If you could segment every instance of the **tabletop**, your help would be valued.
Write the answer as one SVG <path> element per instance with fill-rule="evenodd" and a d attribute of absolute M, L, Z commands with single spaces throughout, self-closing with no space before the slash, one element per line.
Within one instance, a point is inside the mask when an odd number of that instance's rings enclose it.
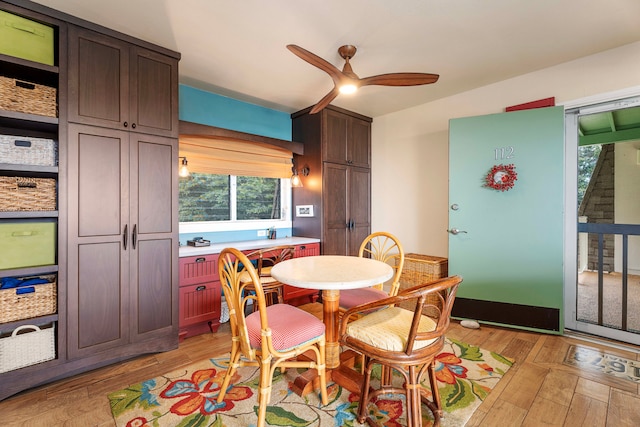
<path fill-rule="evenodd" d="M 271 269 L 271 276 L 282 283 L 302 288 L 325 290 L 331 289 L 336 290 L 362 288 L 385 282 L 393 276 L 393 268 L 385 263 L 377 260 L 352 256 L 325 255 L 296 258 L 280 262 Z"/>

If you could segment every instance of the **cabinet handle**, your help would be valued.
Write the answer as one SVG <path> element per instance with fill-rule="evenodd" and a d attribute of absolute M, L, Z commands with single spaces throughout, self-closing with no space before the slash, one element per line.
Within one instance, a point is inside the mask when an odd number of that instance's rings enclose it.
<path fill-rule="evenodd" d="M 206 286 L 205 285 L 201 285 L 201 286 L 196 287 L 195 291 L 202 291 L 206 290 Z"/>
<path fill-rule="evenodd" d="M 137 224 L 134 224 L 132 235 L 132 248 L 135 249 L 136 249 L 137 235 Z"/>
<path fill-rule="evenodd" d="M 196 258 L 195 262 L 198 263 L 202 263 L 206 261 L 206 258 L 202 257 L 198 257 L 200 258 Z"/>
<path fill-rule="evenodd" d="M 133 122 L 131 126 L 134 130 L 136 128 L 136 124 L 134 123 Z"/>
<path fill-rule="evenodd" d="M 124 228 L 123 237 L 123 242 L 124 250 L 127 250 L 128 232 L 128 224 L 126 224 Z"/>
<path fill-rule="evenodd" d="M 126 120 L 123 124 L 125 128 L 128 127 L 128 123 Z"/>

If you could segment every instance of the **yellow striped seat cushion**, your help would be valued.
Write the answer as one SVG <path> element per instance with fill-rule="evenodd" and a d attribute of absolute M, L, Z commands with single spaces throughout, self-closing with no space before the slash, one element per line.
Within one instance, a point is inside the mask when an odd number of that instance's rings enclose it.
<path fill-rule="evenodd" d="M 262 284 L 267 284 L 277 282 L 274 278 L 270 276 L 271 266 L 265 267 L 261 270 L 261 275 L 260 280 Z M 240 272 L 240 283 L 247 283 L 251 281 L 249 273 L 246 271 Z"/>
<path fill-rule="evenodd" d="M 390 307 L 366 315 L 359 319 L 350 323 L 347 327 L 346 332 L 349 335 L 363 342 L 381 349 L 397 352 L 404 351 L 407 341 L 410 327 L 412 323 L 414 312 L 398 307 Z M 424 332 L 433 331 L 436 327 L 436 323 L 430 318 L 426 316 L 422 316 L 419 327 L 419 332 Z M 414 349 L 422 348 L 427 346 L 437 339 L 432 340 L 414 341 Z"/>

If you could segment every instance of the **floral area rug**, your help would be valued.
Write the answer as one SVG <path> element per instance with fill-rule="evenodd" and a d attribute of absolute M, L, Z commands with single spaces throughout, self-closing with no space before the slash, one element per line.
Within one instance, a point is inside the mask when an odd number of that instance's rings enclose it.
<path fill-rule="evenodd" d="M 240 369 L 233 379 L 222 403 L 218 404 L 216 400 L 226 370 L 227 356 L 203 361 L 173 372 L 112 392 L 108 396 L 117 427 L 145 427 L 158 426 L 185 427 L 189 426 L 238 427 L 255 426 L 257 422 L 258 385 L 259 373 L 257 368 L 249 367 Z M 438 355 L 436 366 L 439 389 L 445 413 L 441 425 L 445 427 L 463 426 L 505 373 L 515 361 L 493 352 L 452 339 L 447 339 L 444 350 Z M 329 404 L 324 407 L 316 393 L 301 397 L 290 391 L 291 373 L 289 369 L 283 376 L 276 371 L 271 398 L 266 417 L 267 425 L 296 427 L 309 426 L 360 426 L 356 419 L 358 396 L 333 383 L 328 385 Z M 387 394 L 380 397 L 368 408 L 381 425 L 392 427 L 406 425 L 404 414 L 404 396 Z M 431 426 L 431 412 L 423 406 L 423 426 Z M 397 373 L 393 379 L 401 384 L 401 377 Z M 424 387 L 429 391 L 428 378 Z M 374 376 L 380 374 L 374 370 Z"/>

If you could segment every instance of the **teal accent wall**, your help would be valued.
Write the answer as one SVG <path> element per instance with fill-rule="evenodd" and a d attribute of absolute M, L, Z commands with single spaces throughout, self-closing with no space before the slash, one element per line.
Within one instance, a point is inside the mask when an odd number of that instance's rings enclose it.
<path fill-rule="evenodd" d="M 289 113 L 259 106 L 184 85 L 179 85 L 179 116 L 181 120 L 274 138 L 291 141 L 291 119 Z"/>
<path fill-rule="evenodd" d="M 263 107 L 184 85 L 179 85 L 179 116 L 181 120 L 279 139 L 291 141 L 291 133 L 292 127 L 289 113 Z M 266 239 L 266 237 L 257 237 L 257 230 L 231 230 L 218 232 L 180 233 L 179 238 L 181 245 L 186 245 L 186 241 L 196 237 L 202 237 L 215 243 Z M 292 233 L 291 228 L 278 228 L 278 237 L 290 237 Z"/>

